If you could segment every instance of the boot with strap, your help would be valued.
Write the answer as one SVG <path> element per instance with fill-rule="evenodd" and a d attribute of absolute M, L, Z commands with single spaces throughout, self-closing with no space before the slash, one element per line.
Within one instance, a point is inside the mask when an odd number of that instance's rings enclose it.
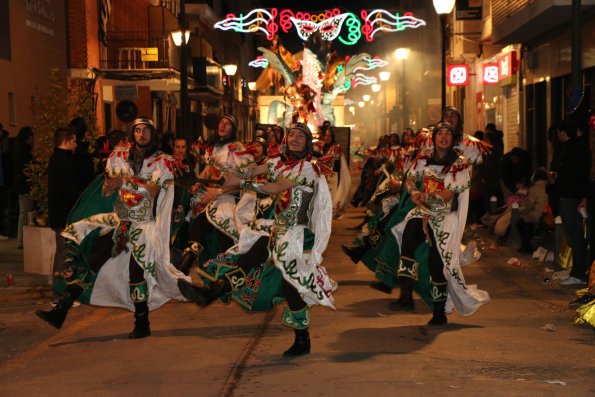
<path fill-rule="evenodd" d="M 180 291 L 185 298 L 195 303 L 201 308 L 205 307 L 211 303 L 216 299 L 225 295 L 230 295 L 244 285 L 247 276 L 241 268 L 235 268 L 235 269 L 227 272 L 220 278 L 216 279 L 207 286 L 201 287 L 195 287 L 190 283 L 183 279 L 178 279 L 177 284 Z"/>
<path fill-rule="evenodd" d="M 151 335 L 149 317 L 149 312 L 147 300 L 142 302 L 134 302 L 135 312 L 134 316 L 135 322 L 133 331 L 129 333 L 128 338 L 131 339 L 135 339 L 144 338 Z"/>
<path fill-rule="evenodd" d="M 48 311 L 39 310 L 35 311 L 37 316 L 55 328 L 60 329 L 64 322 L 68 312 L 74 302 L 81 294 L 83 290 L 80 286 L 75 284 L 67 286 L 67 287 L 63 295 L 58 300 L 56 305 L 53 309 Z"/>
<path fill-rule="evenodd" d="M 134 319 L 135 317 L 135 325 L 133 331 L 128 335 L 129 339 L 137 339 L 146 337 L 151 334 L 149 320 L 148 297 L 148 285 L 145 280 L 139 283 L 129 283 L 130 293 L 131 298 L 134 304 L 135 310 Z"/>
<path fill-rule="evenodd" d="M 290 348 L 283 353 L 283 357 L 294 357 L 309 354 L 311 347 L 308 329 L 310 320 L 308 306 L 306 305 L 302 310 L 293 311 L 288 307 L 286 307 L 281 320 L 282 324 L 283 324 L 294 329 L 295 337 L 294 342 Z"/>
<path fill-rule="evenodd" d="M 199 243 L 194 241 L 189 241 L 190 245 L 184 251 L 182 259 L 180 263 L 177 268 L 185 275 L 188 275 L 190 270 L 195 263 L 203 248 Z"/>
<path fill-rule="evenodd" d="M 434 302 L 433 317 L 428 323 L 429 326 L 436 326 L 434 327 L 446 326 L 448 323 L 447 317 L 445 311 L 445 305 L 447 298 L 447 282 L 437 282 L 431 281 L 432 288 L 431 295 Z"/>

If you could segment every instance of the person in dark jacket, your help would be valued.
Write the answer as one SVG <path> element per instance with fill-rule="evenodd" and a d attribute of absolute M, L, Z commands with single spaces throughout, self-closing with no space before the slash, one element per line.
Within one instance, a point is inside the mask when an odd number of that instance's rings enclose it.
<path fill-rule="evenodd" d="M 67 129 L 76 136 L 77 143 L 73 158 L 75 173 L 75 182 L 80 191 L 83 191 L 95 178 L 95 169 L 93 159 L 91 154 L 89 151 L 89 142 L 86 140 L 88 131 L 85 120 L 81 117 L 75 117 L 69 124 Z"/>
<path fill-rule="evenodd" d="M 563 119 L 558 126 L 559 154 L 556 164 L 552 164 L 552 173 L 550 173 L 548 182 L 553 183 L 553 188 L 558 198 L 558 207 L 568 244 L 572 250 L 573 265 L 568 279 L 561 281 L 561 285 L 575 285 L 586 284 L 588 279 L 589 265 L 588 241 L 584 232 L 585 219 L 587 215 L 587 195 L 589 179 L 590 161 L 590 154 L 589 149 L 577 136 L 577 123 L 570 119 Z"/>
<path fill-rule="evenodd" d="M 27 224 L 29 212 L 32 210 L 32 204 L 30 196 L 30 185 L 24 172 L 25 167 L 34 160 L 32 151 L 34 140 L 33 129 L 30 127 L 24 127 L 19 130 L 17 137 L 17 144 L 14 153 L 13 161 L 14 183 L 15 190 L 18 195 L 19 207 L 19 213 L 17 235 L 17 241 L 19 250 L 23 248 L 23 226 Z"/>
<path fill-rule="evenodd" d="M 53 273 L 59 272 L 63 269 L 57 267 L 63 262 L 63 257 L 65 253 L 65 241 L 61 234 L 66 225 L 68 216 L 76 201 L 80 195 L 81 191 L 76 182 L 76 172 L 74 160 L 74 155 L 77 145 L 77 137 L 71 130 L 67 130 L 63 128 L 58 128 L 55 133 L 54 138 L 55 147 L 48 163 L 48 221 L 50 228 L 52 228 L 56 234 L 56 252 L 55 252 Z"/>

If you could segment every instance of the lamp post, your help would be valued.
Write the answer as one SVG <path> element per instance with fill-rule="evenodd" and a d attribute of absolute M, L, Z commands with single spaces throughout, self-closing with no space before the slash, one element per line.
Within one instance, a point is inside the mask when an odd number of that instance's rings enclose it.
<path fill-rule="evenodd" d="M 405 68 L 405 62 L 408 58 L 410 53 L 410 48 L 397 48 L 394 54 L 397 59 L 401 61 L 401 87 L 400 99 L 401 103 L 402 123 L 402 129 L 409 127 L 408 122 L 408 110 L 406 96 L 406 91 Z"/>
<path fill-rule="evenodd" d="M 442 111 L 446 106 L 446 21 L 447 15 L 451 13 L 455 4 L 455 0 L 433 0 L 433 4 L 436 11 L 440 18 L 441 30 L 441 41 L 442 45 L 441 54 L 442 61 L 441 66 L 441 103 Z"/>
<path fill-rule="evenodd" d="M 385 124 L 386 133 L 388 133 L 389 129 L 389 118 L 387 112 L 387 101 L 388 103 L 387 94 L 387 87 L 388 83 L 386 82 L 390 79 L 391 73 L 388 71 L 381 71 L 380 73 L 379 71 L 379 76 L 380 80 L 384 83 L 384 114 L 385 120 L 384 124 Z"/>
<path fill-rule="evenodd" d="M 233 109 L 233 100 L 235 87 L 233 83 L 233 76 L 236 74 L 237 70 L 237 65 L 233 64 L 227 64 L 223 65 L 223 67 L 225 74 L 229 77 L 228 81 L 229 90 L 229 106 L 227 111 L 228 113 L 232 113 Z"/>
<path fill-rule="evenodd" d="M 181 111 L 180 124 L 180 128 L 177 130 L 178 136 L 184 137 L 187 141 L 191 138 L 189 129 L 190 125 L 189 109 L 188 88 L 187 61 L 187 44 L 191 33 L 186 28 L 185 0 L 180 0 L 180 10 L 178 18 L 180 31 L 172 32 L 172 37 L 175 45 L 180 47 L 180 107 Z"/>
<path fill-rule="evenodd" d="M 257 106 L 256 87 L 256 83 L 255 81 L 251 81 L 249 82 L 248 83 L 248 87 L 252 95 L 251 94 L 252 106 L 253 106 L 252 111 L 252 131 L 254 131 L 254 133 L 256 129 L 257 111 Z"/>

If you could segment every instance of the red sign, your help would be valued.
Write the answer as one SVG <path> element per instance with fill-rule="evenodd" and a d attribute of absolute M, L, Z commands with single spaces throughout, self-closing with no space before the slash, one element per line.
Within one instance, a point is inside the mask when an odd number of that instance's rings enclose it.
<path fill-rule="evenodd" d="M 484 64 L 483 68 L 483 72 L 482 79 L 484 85 L 494 84 L 498 84 L 499 78 L 499 71 L 498 64 Z"/>
<path fill-rule="evenodd" d="M 448 77 L 447 80 L 447 84 L 450 86 L 464 86 L 468 85 L 469 79 L 469 66 L 466 64 L 451 64 L 453 65 L 448 65 L 447 70 Z"/>
<path fill-rule="evenodd" d="M 518 69 L 516 50 L 503 56 L 498 59 L 499 77 L 499 81 L 501 82 L 512 77 L 517 73 Z"/>

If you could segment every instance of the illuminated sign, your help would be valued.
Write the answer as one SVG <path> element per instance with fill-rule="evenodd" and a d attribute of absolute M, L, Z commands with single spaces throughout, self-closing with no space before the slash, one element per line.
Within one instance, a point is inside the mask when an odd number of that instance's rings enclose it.
<path fill-rule="evenodd" d="M 141 48 L 141 61 L 143 62 L 158 61 L 158 48 L 156 47 L 148 47 L 146 48 Z"/>
<path fill-rule="evenodd" d="M 450 86 L 463 86 L 468 85 L 469 75 L 469 68 L 467 64 L 451 64 L 453 65 L 448 65 L 447 70 L 447 84 Z"/>
<path fill-rule="evenodd" d="M 280 11 L 275 8 L 269 10 L 260 8 L 251 11 L 244 15 L 227 14 L 224 20 L 219 21 L 213 26 L 217 29 L 228 30 L 244 33 L 264 33 L 268 40 L 272 40 L 280 29 L 287 34 L 294 26 L 301 40 L 307 40 L 309 36 L 315 32 L 319 32 L 323 40 L 330 41 L 337 39 L 345 45 L 354 45 L 361 39 L 363 33 L 367 41 L 372 41 L 377 32 L 393 32 L 402 31 L 408 28 L 415 28 L 426 26 L 426 22 L 413 16 L 411 12 L 406 12 L 401 15 L 397 13 L 391 13 L 382 9 L 376 9 L 370 12 L 364 10 L 360 10 L 361 20 L 351 12 L 343 13 L 337 8 L 318 13 L 313 13 L 284 9 Z"/>
<path fill-rule="evenodd" d="M 498 64 L 484 64 L 483 67 L 482 81 L 484 85 L 494 84 L 498 84 L 499 78 L 499 71 Z"/>
<path fill-rule="evenodd" d="M 498 59 L 499 75 L 498 81 L 500 86 L 516 83 L 516 75 L 518 71 L 518 65 L 517 61 L 516 52 L 512 51 Z"/>

